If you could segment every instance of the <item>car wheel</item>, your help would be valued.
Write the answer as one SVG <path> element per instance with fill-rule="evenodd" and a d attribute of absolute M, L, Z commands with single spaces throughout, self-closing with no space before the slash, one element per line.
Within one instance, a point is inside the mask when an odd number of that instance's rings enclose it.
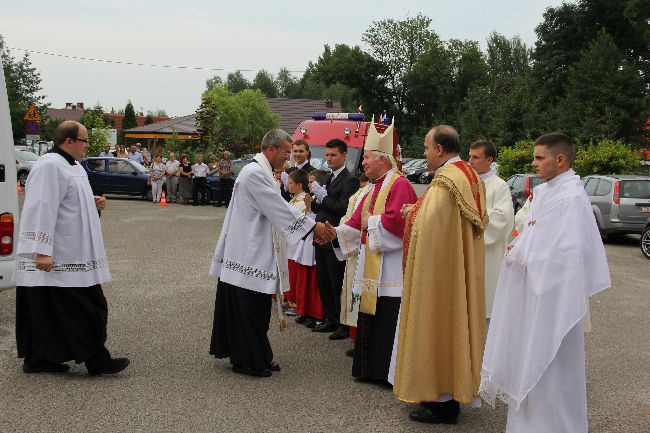
<path fill-rule="evenodd" d="M 641 237 L 640 242 L 641 251 L 647 259 L 650 259 L 650 226 L 646 227 Z"/>
<path fill-rule="evenodd" d="M 143 194 L 143 199 L 147 201 L 152 201 L 153 199 L 152 190 L 151 186 L 148 186 L 146 190 L 144 196 Z"/>
<path fill-rule="evenodd" d="M 17 178 L 20 183 L 21 187 L 24 187 L 26 183 L 27 178 L 29 174 L 29 172 L 24 170 L 19 172 Z"/>
<path fill-rule="evenodd" d="M 423 172 L 419 177 L 418 179 L 418 183 L 422 184 L 426 184 L 430 181 L 429 180 L 428 172 Z"/>

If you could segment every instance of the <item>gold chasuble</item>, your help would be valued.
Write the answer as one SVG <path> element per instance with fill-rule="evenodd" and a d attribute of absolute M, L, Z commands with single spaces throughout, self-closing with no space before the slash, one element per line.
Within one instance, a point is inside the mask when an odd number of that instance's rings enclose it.
<path fill-rule="evenodd" d="M 393 391 L 399 399 L 406 402 L 432 402 L 443 396 L 450 396 L 459 403 L 469 404 L 479 396 L 480 375 L 486 334 L 484 274 L 485 250 L 483 232 L 488 222 L 485 201 L 485 185 L 476 172 L 464 160 L 444 165 L 437 173 L 426 192 L 415 205 L 406 223 L 404 238 L 404 280 L 394 385 Z"/>

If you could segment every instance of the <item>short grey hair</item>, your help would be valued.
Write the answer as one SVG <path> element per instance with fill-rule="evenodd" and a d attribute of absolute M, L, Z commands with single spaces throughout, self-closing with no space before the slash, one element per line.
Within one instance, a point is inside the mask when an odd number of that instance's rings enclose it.
<path fill-rule="evenodd" d="M 261 144 L 261 149 L 263 150 L 271 146 L 275 148 L 280 148 L 285 141 L 292 143 L 292 138 L 290 134 L 283 130 L 279 129 L 271 129 L 263 138 Z"/>
<path fill-rule="evenodd" d="M 383 152 L 376 150 L 371 150 L 370 153 L 374 156 L 375 160 L 379 160 L 383 157 L 387 159 L 391 164 L 392 168 L 397 169 L 397 163 L 393 155 Z"/>

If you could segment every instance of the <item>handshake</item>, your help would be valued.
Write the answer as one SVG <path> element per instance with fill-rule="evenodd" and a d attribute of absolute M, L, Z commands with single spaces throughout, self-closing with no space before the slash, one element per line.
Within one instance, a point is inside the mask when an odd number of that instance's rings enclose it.
<path fill-rule="evenodd" d="M 330 223 L 326 221 L 325 223 L 317 222 L 314 228 L 314 243 L 321 245 L 328 243 L 332 241 L 337 238 L 337 234 L 335 229 Z"/>

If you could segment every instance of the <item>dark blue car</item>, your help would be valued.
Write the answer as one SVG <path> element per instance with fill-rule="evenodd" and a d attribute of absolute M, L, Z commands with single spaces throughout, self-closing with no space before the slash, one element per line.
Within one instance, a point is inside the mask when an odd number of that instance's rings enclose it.
<path fill-rule="evenodd" d="M 81 164 L 87 172 L 90 184 L 95 195 L 108 194 L 114 194 L 136 196 L 140 196 L 145 199 L 151 200 L 151 187 L 147 183 L 149 176 L 149 170 L 137 162 L 123 158 L 99 157 L 90 157 L 82 160 Z"/>
<path fill-rule="evenodd" d="M 209 173 L 207 177 L 207 182 L 209 194 L 208 200 L 211 202 L 220 200 L 221 188 L 220 182 L 220 178 L 217 169 Z M 238 160 L 233 160 L 233 175 L 230 177 L 234 180 L 238 175 L 242 168 L 254 160 L 248 159 L 240 159 Z"/>

